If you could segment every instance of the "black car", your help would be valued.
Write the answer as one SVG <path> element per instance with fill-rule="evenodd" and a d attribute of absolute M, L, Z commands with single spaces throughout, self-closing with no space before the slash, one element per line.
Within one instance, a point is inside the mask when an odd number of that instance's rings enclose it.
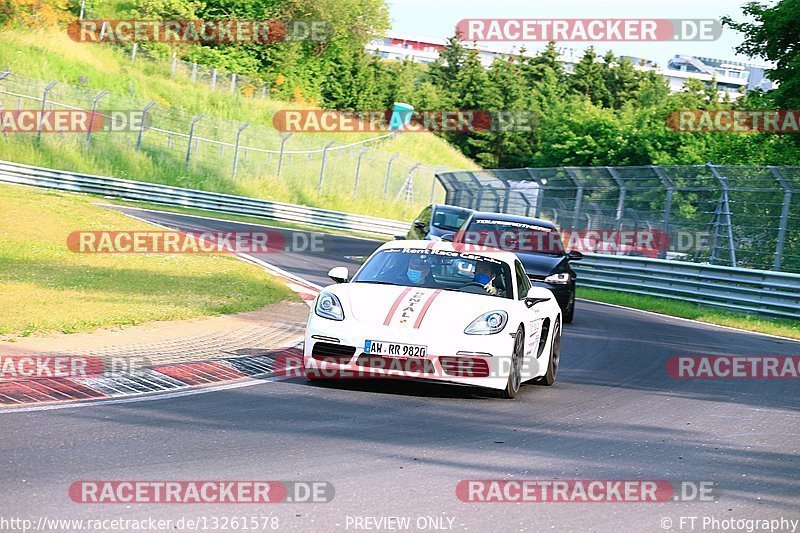
<path fill-rule="evenodd" d="M 445 240 L 493 247 L 511 251 L 517 254 L 525 269 L 526 273 L 533 284 L 549 288 L 553 293 L 562 311 L 564 323 L 572 323 L 574 314 L 576 274 L 570 265 L 570 261 L 579 260 L 584 256 L 579 251 L 565 252 L 557 228 L 550 222 L 538 219 L 504 214 L 481 212 L 473 212 L 456 234 L 445 236 Z"/>
<path fill-rule="evenodd" d="M 448 234 L 452 234 L 458 230 L 473 211 L 470 209 L 446 205 L 433 204 L 426 207 L 416 218 L 406 236 L 407 239 L 414 240 L 435 240 L 440 239 L 442 235 Z"/>

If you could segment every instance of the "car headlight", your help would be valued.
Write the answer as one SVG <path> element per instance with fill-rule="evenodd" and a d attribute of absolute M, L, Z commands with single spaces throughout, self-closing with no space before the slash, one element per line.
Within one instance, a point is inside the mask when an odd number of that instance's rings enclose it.
<path fill-rule="evenodd" d="M 508 320 L 508 314 L 504 311 L 498 310 L 488 312 L 475 319 L 464 331 L 465 334 L 476 335 L 485 335 L 496 334 L 503 330 Z"/>
<path fill-rule="evenodd" d="M 321 292 L 317 299 L 315 307 L 315 312 L 318 316 L 329 319 L 338 321 L 342 321 L 344 317 L 343 309 L 339 300 L 334 294 L 327 292 Z"/>
<path fill-rule="evenodd" d="M 544 280 L 545 283 L 556 284 L 566 284 L 570 282 L 570 275 L 566 272 L 561 273 L 548 275 Z"/>

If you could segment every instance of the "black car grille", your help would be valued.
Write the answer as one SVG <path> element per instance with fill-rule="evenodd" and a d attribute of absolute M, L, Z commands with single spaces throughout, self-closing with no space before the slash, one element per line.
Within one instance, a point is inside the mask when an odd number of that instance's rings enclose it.
<path fill-rule="evenodd" d="M 349 363 L 356 351 L 356 347 L 324 342 L 316 342 L 312 349 L 312 358 L 321 361 L 343 364 Z"/>

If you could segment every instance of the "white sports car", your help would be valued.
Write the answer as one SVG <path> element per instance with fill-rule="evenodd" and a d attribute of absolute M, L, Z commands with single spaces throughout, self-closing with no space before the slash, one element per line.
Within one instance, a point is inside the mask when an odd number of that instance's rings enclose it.
<path fill-rule="evenodd" d="M 328 275 L 337 283 L 322 290 L 315 300 L 308 322 L 304 348 L 304 374 L 310 379 L 376 377 L 393 377 L 432 380 L 492 388 L 508 399 L 515 397 L 524 381 L 535 379 L 546 385 L 554 384 L 560 357 L 561 311 L 551 292 L 545 288 L 532 286 L 519 260 L 513 253 L 499 250 L 467 251 L 464 245 L 438 241 L 393 241 L 383 245 L 371 255 L 351 279 L 345 266 L 333 268 Z"/>

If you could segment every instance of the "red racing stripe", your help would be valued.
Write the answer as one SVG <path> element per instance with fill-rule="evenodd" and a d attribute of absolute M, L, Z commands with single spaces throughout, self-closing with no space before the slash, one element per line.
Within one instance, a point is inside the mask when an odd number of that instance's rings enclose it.
<path fill-rule="evenodd" d="M 407 287 L 396 299 L 389 311 L 389 312 L 384 322 L 384 325 L 389 325 L 394 314 L 402 301 L 411 289 L 411 287 Z"/>
<path fill-rule="evenodd" d="M 426 247 L 427 250 L 432 250 L 434 247 L 436 243 L 436 241 L 431 241 Z"/>
<path fill-rule="evenodd" d="M 442 291 L 441 289 L 437 289 L 428 299 L 423 306 L 417 319 L 414 325 L 414 329 L 418 329 L 427 311 L 433 302 L 436 298 Z"/>

